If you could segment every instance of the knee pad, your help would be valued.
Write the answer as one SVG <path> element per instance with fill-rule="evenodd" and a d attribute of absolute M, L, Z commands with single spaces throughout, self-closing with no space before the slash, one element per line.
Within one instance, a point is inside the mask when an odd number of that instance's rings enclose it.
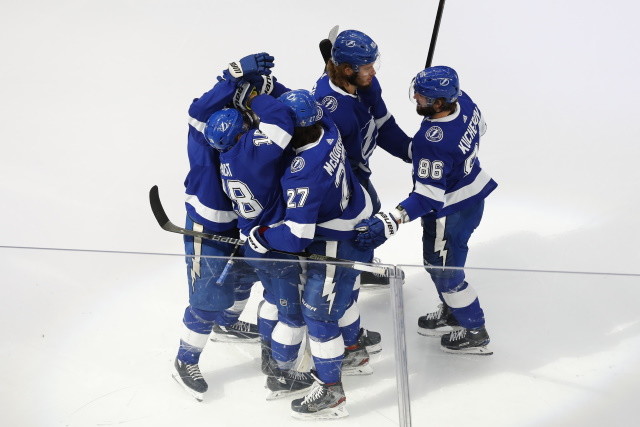
<path fill-rule="evenodd" d="M 264 300 L 259 303 L 258 310 L 258 317 L 268 320 L 277 321 L 278 319 L 278 311 L 276 305 L 265 300 Z"/>
<path fill-rule="evenodd" d="M 303 327 L 293 327 L 289 325 L 279 322 L 274 329 L 271 336 L 272 340 L 284 345 L 290 346 L 295 345 L 299 345 L 302 341 L 305 331 Z"/>
<path fill-rule="evenodd" d="M 338 334 L 338 336 L 326 341 L 318 341 L 312 338 L 309 340 L 309 344 L 311 352 L 314 358 L 325 359 L 335 359 L 343 355 L 345 351 L 344 346 L 344 342 L 342 336 Z"/>

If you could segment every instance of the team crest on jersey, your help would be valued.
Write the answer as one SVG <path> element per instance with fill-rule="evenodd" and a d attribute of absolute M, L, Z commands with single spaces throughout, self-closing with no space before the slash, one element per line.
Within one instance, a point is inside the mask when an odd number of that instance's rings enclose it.
<path fill-rule="evenodd" d="M 425 132 L 425 136 L 428 141 L 434 142 L 438 142 L 442 140 L 444 135 L 443 130 L 438 126 L 432 126 Z"/>
<path fill-rule="evenodd" d="M 336 98 L 332 96 L 326 96 L 322 99 L 321 104 L 331 112 L 333 112 L 337 109 L 338 105 L 338 102 Z"/>
<path fill-rule="evenodd" d="M 294 158 L 291 164 L 291 173 L 295 173 L 303 169 L 305 165 L 305 160 L 301 157 L 297 157 L 295 158 Z"/>

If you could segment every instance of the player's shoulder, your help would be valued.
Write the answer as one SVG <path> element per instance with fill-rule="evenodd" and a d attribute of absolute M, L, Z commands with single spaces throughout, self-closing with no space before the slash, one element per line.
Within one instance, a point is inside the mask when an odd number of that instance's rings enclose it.
<path fill-rule="evenodd" d="M 343 115 L 352 111 L 354 104 L 359 102 L 357 96 L 350 94 L 332 83 L 326 73 L 317 81 L 317 83 L 313 91 L 315 99 L 332 115 L 336 114 Z"/>

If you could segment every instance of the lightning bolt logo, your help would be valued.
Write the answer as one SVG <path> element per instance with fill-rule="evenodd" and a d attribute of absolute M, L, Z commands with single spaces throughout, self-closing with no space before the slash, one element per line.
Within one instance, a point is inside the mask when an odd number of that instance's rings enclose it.
<path fill-rule="evenodd" d="M 335 290 L 335 283 L 333 280 L 333 272 L 329 273 L 329 269 L 335 270 L 335 266 L 327 266 L 327 274 L 324 282 L 322 296 L 327 298 L 326 299 L 329 304 L 328 311 L 326 312 L 330 313 L 336 295 Z"/>
<path fill-rule="evenodd" d="M 192 258 L 191 279 L 192 292 L 195 292 L 195 283 L 196 279 L 200 277 L 201 273 L 200 256 L 202 252 L 202 239 L 198 237 L 194 237 L 194 257 Z M 200 224 L 194 223 L 192 227 L 194 231 L 203 232 L 205 228 Z"/>
<path fill-rule="evenodd" d="M 326 298 L 326 300 L 329 304 L 327 313 L 330 313 L 336 296 L 335 287 L 336 284 L 334 280 L 336 269 L 336 265 L 326 265 L 326 273 L 324 282 L 323 287 L 322 296 Z M 327 242 L 326 245 L 325 254 L 329 256 L 337 256 L 337 242 Z"/>
<path fill-rule="evenodd" d="M 443 260 L 443 267 L 446 263 L 447 250 L 446 247 L 446 240 L 444 237 L 444 233 L 446 225 L 446 217 L 436 219 L 436 236 L 434 246 L 435 251 L 439 252 Z"/>

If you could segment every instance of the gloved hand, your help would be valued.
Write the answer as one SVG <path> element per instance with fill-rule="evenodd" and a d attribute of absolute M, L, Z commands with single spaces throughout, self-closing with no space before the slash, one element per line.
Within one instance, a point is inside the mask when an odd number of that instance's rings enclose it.
<path fill-rule="evenodd" d="M 395 217 L 392 213 L 386 213 L 380 212 L 372 217 L 359 222 L 354 229 L 359 232 L 355 239 L 356 244 L 360 249 L 365 250 L 374 249 L 381 245 L 389 238 L 397 233 L 399 225 L 400 219 Z"/>
<path fill-rule="evenodd" d="M 234 107 L 243 111 L 249 109 L 249 101 L 255 96 L 263 94 L 270 94 L 274 88 L 276 79 L 272 75 L 264 76 L 258 75 L 256 80 L 254 79 L 257 85 L 252 81 L 246 81 L 242 78 L 239 84 L 235 91 L 232 99 Z"/>
<path fill-rule="evenodd" d="M 269 55 L 268 53 L 263 52 L 255 54 L 248 55 L 239 60 L 230 63 L 228 69 L 229 72 L 232 77 L 238 79 L 243 78 L 247 81 L 255 77 L 262 75 L 267 75 L 271 74 L 271 69 L 274 65 L 274 57 Z"/>
<path fill-rule="evenodd" d="M 252 250 L 263 255 L 271 249 L 266 241 L 262 235 L 268 228 L 264 226 L 256 226 L 252 228 L 247 239 L 247 243 Z"/>

